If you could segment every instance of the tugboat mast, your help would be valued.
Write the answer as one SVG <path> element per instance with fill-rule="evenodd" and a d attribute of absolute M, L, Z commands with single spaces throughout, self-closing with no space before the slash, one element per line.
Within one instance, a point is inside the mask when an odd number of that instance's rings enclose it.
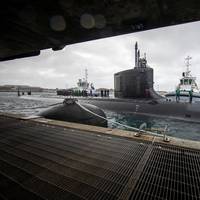
<path fill-rule="evenodd" d="M 188 77 L 190 72 L 189 67 L 191 64 L 190 63 L 190 59 L 191 61 L 192 57 L 188 56 L 185 58 L 186 62 L 186 74 Z"/>
<path fill-rule="evenodd" d="M 88 80 L 88 71 L 86 67 L 85 72 L 85 76 L 86 86 L 87 88 Z"/>

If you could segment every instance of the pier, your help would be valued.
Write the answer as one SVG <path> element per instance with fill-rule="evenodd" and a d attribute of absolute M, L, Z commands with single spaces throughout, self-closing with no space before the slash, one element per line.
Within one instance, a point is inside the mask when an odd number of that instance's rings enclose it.
<path fill-rule="evenodd" d="M 78 124 L 40 118 L 31 119 L 16 115 L 0 114 L 0 199 L 107 199 L 125 199 L 129 200 L 134 199 L 199 199 L 200 195 L 200 142 L 171 138 L 170 143 L 166 143 L 159 137 L 144 135 L 140 137 L 135 137 L 133 132 Z"/>

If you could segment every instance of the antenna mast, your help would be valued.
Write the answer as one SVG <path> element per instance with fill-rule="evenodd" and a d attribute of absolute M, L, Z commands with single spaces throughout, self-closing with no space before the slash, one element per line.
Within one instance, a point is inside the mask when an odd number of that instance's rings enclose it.
<path fill-rule="evenodd" d="M 185 58 L 186 62 L 186 72 L 188 76 L 190 72 L 189 67 L 191 64 L 190 63 L 190 59 L 191 61 L 192 57 L 188 56 Z"/>
<path fill-rule="evenodd" d="M 85 76 L 86 86 L 88 82 L 88 71 L 86 67 L 85 72 Z"/>
<path fill-rule="evenodd" d="M 138 45 L 136 41 L 135 46 L 135 67 L 138 67 L 138 52 L 137 54 L 138 50 Z"/>

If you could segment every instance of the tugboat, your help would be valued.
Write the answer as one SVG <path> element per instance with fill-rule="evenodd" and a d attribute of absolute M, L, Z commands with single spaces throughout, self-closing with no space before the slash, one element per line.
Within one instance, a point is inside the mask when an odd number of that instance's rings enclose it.
<path fill-rule="evenodd" d="M 79 79 L 77 83 L 77 87 L 66 89 L 57 90 L 57 95 L 70 96 L 77 96 L 75 97 L 84 96 L 82 97 L 91 96 L 99 96 L 99 95 L 95 89 L 93 83 L 89 83 L 88 80 L 88 71 L 89 70 L 85 69 L 85 78 L 81 79 Z"/>
<path fill-rule="evenodd" d="M 180 82 L 177 86 L 176 89 L 179 89 L 180 93 L 180 102 L 189 102 L 189 95 L 192 90 L 192 102 L 200 102 L 200 92 L 198 86 L 196 82 L 196 77 L 192 76 L 191 73 L 190 68 L 189 68 L 191 64 L 190 65 L 190 60 L 192 59 L 189 55 L 186 59 L 186 71 L 182 73 L 182 79 L 181 77 Z M 165 94 L 167 101 L 176 101 L 176 91 Z"/>
<path fill-rule="evenodd" d="M 94 87 L 93 83 L 89 83 L 88 80 L 88 71 L 89 70 L 85 69 L 85 78 L 81 79 L 79 79 L 77 85 L 79 87 L 74 88 L 74 91 L 79 94 L 79 93 L 83 94 L 80 96 L 96 96 L 96 91 Z M 75 96 L 79 96 L 81 95 L 76 95 L 75 93 Z"/>

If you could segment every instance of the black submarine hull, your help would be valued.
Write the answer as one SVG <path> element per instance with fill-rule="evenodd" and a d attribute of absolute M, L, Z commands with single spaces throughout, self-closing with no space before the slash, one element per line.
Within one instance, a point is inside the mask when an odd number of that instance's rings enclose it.
<path fill-rule="evenodd" d="M 39 113 L 38 115 L 43 117 L 45 118 L 59 120 L 63 121 L 72 122 L 90 125 L 105 127 L 107 127 L 107 121 L 103 119 L 103 118 L 107 118 L 104 112 L 99 108 L 97 106 L 85 103 L 80 103 L 82 104 L 76 103 L 76 99 L 65 99 L 63 103 L 59 105 L 51 107 Z M 102 117 L 102 118 L 101 118 L 95 115 L 98 115 Z"/>
<path fill-rule="evenodd" d="M 144 99 L 128 99 L 112 98 L 114 99 L 108 98 L 110 99 L 102 98 L 103 99 L 95 98 L 83 98 L 78 100 L 83 103 L 89 103 L 93 105 L 97 106 L 102 109 L 119 113 L 129 113 L 140 114 L 156 116 L 161 117 L 171 118 L 190 121 L 199 122 L 200 122 L 200 104 L 196 103 L 196 104 L 169 102 L 168 102 L 164 100 L 154 100 L 148 99 L 150 100 Z"/>

